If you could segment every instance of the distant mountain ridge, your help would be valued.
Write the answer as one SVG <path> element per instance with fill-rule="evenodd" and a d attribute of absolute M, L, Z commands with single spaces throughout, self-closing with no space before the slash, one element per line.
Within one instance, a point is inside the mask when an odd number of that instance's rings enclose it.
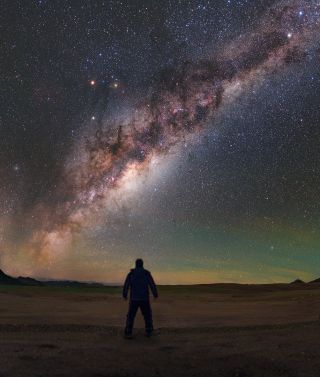
<path fill-rule="evenodd" d="M 96 282 L 82 282 L 71 280 L 37 280 L 33 278 L 20 276 L 16 278 L 6 274 L 0 268 L 0 285 L 10 285 L 33 286 L 53 286 L 60 287 L 58 286 L 69 287 L 102 287 L 106 286 L 105 284 Z M 305 282 L 299 279 L 298 279 L 288 284 L 307 284 L 320 283 L 320 278 L 307 282 Z"/>
<path fill-rule="evenodd" d="M 35 279 L 28 277 L 24 277 L 20 276 L 17 278 L 12 277 L 6 274 L 0 269 L 0 284 L 15 285 L 26 285 L 39 286 L 43 285 L 43 283 Z"/>
<path fill-rule="evenodd" d="M 96 282 L 82 282 L 71 280 L 43 280 L 42 283 L 47 286 L 61 286 L 80 287 L 102 287 L 106 286 L 105 284 Z"/>
<path fill-rule="evenodd" d="M 16 278 L 10 276 L 5 273 L 0 269 L 0 285 L 11 285 L 34 286 L 61 286 L 84 287 L 101 287 L 106 286 L 102 283 L 90 282 L 81 282 L 70 280 L 50 280 L 42 281 L 38 280 L 28 277 L 24 277 L 20 276 Z"/>

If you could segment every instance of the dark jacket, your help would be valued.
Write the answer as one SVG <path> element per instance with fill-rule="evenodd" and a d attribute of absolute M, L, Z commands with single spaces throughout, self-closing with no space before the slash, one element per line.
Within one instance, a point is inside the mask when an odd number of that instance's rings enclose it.
<path fill-rule="evenodd" d="M 130 300 L 149 300 L 149 286 L 154 297 L 158 297 L 157 287 L 152 277 L 150 272 L 146 270 L 142 267 L 138 267 L 131 270 L 127 276 L 124 284 L 123 291 L 123 297 L 127 299 L 128 293 L 129 288 L 130 290 Z"/>

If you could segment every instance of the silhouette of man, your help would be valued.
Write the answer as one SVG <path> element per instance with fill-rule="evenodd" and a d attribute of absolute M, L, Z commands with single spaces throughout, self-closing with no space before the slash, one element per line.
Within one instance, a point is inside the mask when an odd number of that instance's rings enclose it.
<path fill-rule="evenodd" d="M 130 271 L 126 278 L 123 289 L 123 298 L 127 301 L 128 292 L 130 288 L 130 299 L 124 335 L 127 338 L 132 338 L 132 333 L 135 317 L 139 307 L 145 320 L 145 326 L 146 336 L 151 337 L 153 330 L 152 312 L 149 297 L 149 286 L 154 297 L 157 298 L 158 294 L 156 285 L 152 277 L 151 273 L 143 268 L 143 259 L 137 259 L 135 263 L 135 268 Z"/>

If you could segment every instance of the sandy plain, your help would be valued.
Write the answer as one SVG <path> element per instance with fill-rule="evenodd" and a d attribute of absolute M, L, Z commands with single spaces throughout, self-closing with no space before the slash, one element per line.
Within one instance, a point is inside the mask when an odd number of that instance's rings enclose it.
<path fill-rule="evenodd" d="M 128 304 L 121 297 L 121 289 L 116 287 L 96 288 L 37 287 L 0 286 L 0 377 L 72 376 L 85 377 L 165 376 L 266 377 L 284 376 L 289 377 L 320 377 L 320 283 L 307 284 L 242 285 L 222 284 L 191 286 L 159 286 L 160 299 L 152 302 L 154 315 L 155 333 L 151 339 L 144 337 L 142 315 L 137 316 L 135 335 L 132 340 L 123 340 L 122 331 Z"/>

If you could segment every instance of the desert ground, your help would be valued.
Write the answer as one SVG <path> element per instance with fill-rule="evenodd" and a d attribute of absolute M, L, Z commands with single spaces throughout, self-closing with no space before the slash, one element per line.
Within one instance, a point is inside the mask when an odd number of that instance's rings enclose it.
<path fill-rule="evenodd" d="M 121 289 L 116 287 L 88 288 L 0 286 L 0 330 L 1 336 L 0 377 L 73 376 L 82 377 L 173 376 L 257 377 L 261 376 L 320 377 L 320 283 L 307 284 L 247 285 L 224 284 L 189 286 L 163 286 L 159 288 L 160 299 L 153 301 L 155 335 L 149 339 L 144 336 L 141 314 L 137 318 L 135 335 L 132 340 L 123 339 L 122 332 L 127 306 L 121 297 Z"/>

